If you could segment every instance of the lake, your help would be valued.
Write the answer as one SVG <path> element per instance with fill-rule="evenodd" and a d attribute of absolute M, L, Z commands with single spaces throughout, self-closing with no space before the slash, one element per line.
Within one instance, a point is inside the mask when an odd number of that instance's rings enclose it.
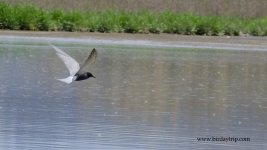
<path fill-rule="evenodd" d="M 205 48 L 182 48 L 163 45 L 143 44 L 133 44 L 135 41 L 128 45 L 109 42 L 91 42 L 85 39 L 52 38 L 1 36 L 0 43 L 0 149 L 11 150 L 47 149 L 56 150 L 62 149 L 66 150 L 109 149 L 119 150 L 145 149 L 173 150 L 180 149 L 267 149 L 267 51 L 233 50 L 225 50 Z M 62 49 L 81 63 L 89 54 L 94 46 L 98 51 L 98 57 L 96 63 L 87 68 L 96 78 L 68 84 L 55 80 L 59 78 L 64 78 L 68 76 L 68 71 L 53 49 L 48 45 L 50 42 Z M 237 137 L 238 141 L 230 140 Z"/>

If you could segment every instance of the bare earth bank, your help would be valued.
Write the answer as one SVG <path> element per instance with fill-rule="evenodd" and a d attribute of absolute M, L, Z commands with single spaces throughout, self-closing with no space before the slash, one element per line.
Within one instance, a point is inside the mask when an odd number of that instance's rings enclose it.
<path fill-rule="evenodd" d="M 115 33 L 93 33 L 85 32 L 87 33 L 77 32 L 42 32 L 16 31 L 12 31 L 2 30 L 0 33 L 0 38 L 20 38 L 32 40 L 39 40 L 52 41 L 63 40 L 88 42 L 99 44 L 115 44 L 120 45 L 153 46 L 159 47 L 182 48 L 196 48 L 213 49 L 236 50 L 246 50 L 267 51 L 267 37 L 237 36 L 239 37 L 221 36 L 189 36 L 170 34 L 137 34 Z"/>

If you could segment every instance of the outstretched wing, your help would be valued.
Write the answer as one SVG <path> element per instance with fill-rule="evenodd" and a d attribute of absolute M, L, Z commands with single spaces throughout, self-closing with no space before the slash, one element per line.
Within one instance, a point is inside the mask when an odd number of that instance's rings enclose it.
<path fill-rule="evenodd" d="M 80 69 L 79 63 L 74 59 L 63 51 L 55 46 L 51 44 L 50 43 L 51 48 L 52 46 L 53 48 L 57 53 L 56 53 L 58 56 L 64 63 L 69 71 L 70 75 L 70 76 L 74 76 Z"/>
<path fill-rule="evenodd" d="M 95 62 L 97 56 L 97 52 L 95 48 L 93 48 L 93 49 L 88 57 L 81 66 L 79 71 L 76 73 L 82 73 L 83 71 L 82 70 L 88 65 L 92 63 L 96 63 Z"/>

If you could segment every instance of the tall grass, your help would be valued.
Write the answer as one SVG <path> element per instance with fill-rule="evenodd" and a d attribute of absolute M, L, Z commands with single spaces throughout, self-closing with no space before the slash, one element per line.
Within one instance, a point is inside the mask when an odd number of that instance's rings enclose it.
<path fill-rule="evenodd" d="M 237 36 L 241 34 L 247 34 L 255 36 L 267 36 L 267 17 L 250 18 L 246 18 L 223 16 L 205 16 L 188 13 L 180 13 L 167 11 L 153 12 L 144 10 L 132 11 L 119 11 L 114 9 L 101 11 L 65 11 L 61 9 L 55 9 L 49 10 L 30 5 L 10 5 L 6 3 L 0 3 L 0 29 L 15 30 L 49 31 L 63 31 L 100 32 L 114 32 L 137 33 L 167 33 L 172 34 L 195 35 L 211 35 L 215 36 L 224 35 L 233 35 Z"/>
<path fill-rule="evenodd" d="M 101 11 L 109 9 L 124 11 L 132 11 L 147 10 L 155 12 L 159 12 L 167 10 L 173 12 L 178 12 L 182 13 L 189 12 L 197 14 L 207 16 L 205 15 L 230 16 L 237 16 L 246 18 L 250 18 L 263 16 L 267 16 L 267 0 L 1 0 L 1 2 L 5 2 L 12 5 L 25 4 L 31 4 L 42 8 L 49 9 L 61 8 L 65 10 L 76 10 L 85 11 L 90 10 L 97 11 Z"/>

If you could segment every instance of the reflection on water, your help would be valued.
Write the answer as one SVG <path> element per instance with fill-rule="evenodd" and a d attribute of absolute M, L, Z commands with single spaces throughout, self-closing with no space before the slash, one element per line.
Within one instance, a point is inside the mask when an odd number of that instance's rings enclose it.
<path fill-rule="evenodd" d="M 63 44 L 57 45 L 79 61 L 89 54 L 88 47 L 96 47 L 99 52 L 97 63 L 89 68 L 96 78 L 68 85 L 54 79 L 69 75 L 63 63 L 57 57 L 53 49 L 46 45 L 38 45 L 34 43 L 27 45 L 19 43 L 5 43 L 0 45 L 0 149 L 111 149 L 178 149 L 219 149 L 262 148 L 266 147 L 267 133 L 266 117 L 267 113 L 267 52 L 203 50 L 142 48 L 112 46 L 103 46 L 99 48 L 95 45 L 77 45 Z M 251 142 L 198 142 L 196 137 L 249 137 Z"/>

